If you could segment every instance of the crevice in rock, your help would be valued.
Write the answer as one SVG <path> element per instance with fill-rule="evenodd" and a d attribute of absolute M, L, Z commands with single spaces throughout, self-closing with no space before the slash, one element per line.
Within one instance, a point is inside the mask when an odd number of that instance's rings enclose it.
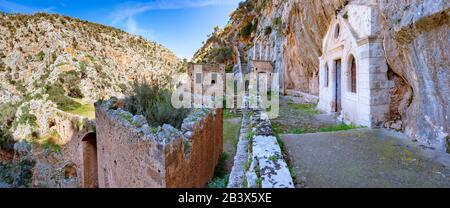
<path fill-rule="evenodd" d="M 391 67 L 388 64 L 388 71 L 387 73 L 390 84 L 389 97 L 390 95 L 389 110 L 389 116 L 383 127 L 393 129 L 399 131 L 404 131 L 406 122 L 406 112 L 408 108 L 412 103 L 413 93 L 412 89 L 408 83 L 406 79 L 401 76 L 393 71 Z"/>

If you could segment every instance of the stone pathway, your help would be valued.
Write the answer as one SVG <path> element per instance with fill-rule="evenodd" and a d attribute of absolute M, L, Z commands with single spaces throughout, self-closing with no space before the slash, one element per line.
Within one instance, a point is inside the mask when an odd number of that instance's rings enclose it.
<path fill-rule="evenodd" d="M 450 155 L 419 147 L 400 133 L 379 129 L 375 130 L 364 129 L 327 133 L 319 133 L 296 135 L 281 135 L 290 158 L 290 162 L 297 174 L 297 187 L 322 188 L 384 188 L 443 187 L 450 188 Z"/>
<path fill-rule="evenodd" d="M 339 123 L 335 116 L 324 114 L 316 110 L 315 109 L 315 104 L 308 103 L 308 102 L 300 98 L 289 96 L 281 96 L 280 99 L 280 114 L 278 118 L 271 120 L 272 124 L 277 128 L 283 133 L 293 133 L 293 131 L 300 131 L 303 133 L 314 132 L 318 132 L 322 128 L 333 126 Z"/>

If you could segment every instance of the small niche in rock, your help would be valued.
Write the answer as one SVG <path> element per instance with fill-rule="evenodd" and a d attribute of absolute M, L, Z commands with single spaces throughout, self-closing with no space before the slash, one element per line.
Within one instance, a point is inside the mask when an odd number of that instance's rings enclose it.
<path fill-rule="evenodd" d="M 54 120 L 50 120 L 49 122 L 48 120 L 48 128 L 52 128 L 52 127 L 56 126 L 56 122 Z"/>

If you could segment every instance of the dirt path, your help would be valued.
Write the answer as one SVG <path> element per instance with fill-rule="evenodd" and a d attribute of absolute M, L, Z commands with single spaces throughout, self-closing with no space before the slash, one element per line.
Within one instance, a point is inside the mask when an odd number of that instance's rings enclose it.
<path fill-rule="evenodd" d="M 450 155 L 422 149 L 399 133 L 381 130 L 360 129 L 356 130 L 327 133 L 320 133 L 297 135 L 282 135 L 291 163 L 297 175 L 297 181 L 304 186 L 312 188 L 380 188 L 437 187 L 450 187 L 450 171 L 449 167 Z"/>

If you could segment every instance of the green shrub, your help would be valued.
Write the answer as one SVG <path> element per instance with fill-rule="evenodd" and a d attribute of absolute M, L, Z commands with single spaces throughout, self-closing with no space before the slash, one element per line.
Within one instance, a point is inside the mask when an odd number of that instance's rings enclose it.
<path fill-rule="evenodd" d="M 83 98 L 84 96 L 79 87 L 78 88 L 78 84 L 81 80 L 81 77 L 79 72 L 75 71 L 70 71 L 62 73 L 59 76 L 59 82 L 60 82 L 67 87 L 68 91 L 68 96 L 74 98 Z"/>
<path fill-rule="evenodd" d="M 33 126 L 37 126 L 37 117 L 33 114 L 30 113 L 29 105 L 26 105 L 21 108 L 22 115 L 17 119 L 17 124 L 23 124 L 23 125 L 27 124 Z"/>
<path fill-rule="evenodd" d="M 13 84 L 15 86 L 16 90 L 17 90 L 23 94 L 24 94 L 28 91 L 27 90 L 22 80 L 17 81 L 11 80 L 10 79 L 10 84 Z"/>
<path fill-rule="evenodd" d="M 52 63 L 53 63 L 57 60 L 58 56 L 54 51 L 52 54 Z"/>
<path fill-rule="evenodd" d="M 245 162 L 244 166 L 244 170 L 247 171 L 249 170 L 252 162 L 253 161 L 249 159 Z"/>
<path fill-rule="evenodd" d="M 55 103 L 58 107 L 58 109 L 65 111 L 72 111 L 82 106 L 81 104 L 71 99 L 65 95 L 65 91 L 63 87 L 59 84 L 55 84 L 53 85 L 48 85 L 44 88 L 46 88 L 46 92 L 49 96 L 48 99 Z"/>
<path fill-rule="evenodd" d="M 277 162 L 279 158 L 277 155 L 271 155 L 268 159 L 272 161 L 273 162 Z"/>
<path fill-rule="evenodd" d="M 348 11 L 343 15 L 344 20 L 345 19 L 348 19 L 349 18 Z"/>
<path fill-rule="evenodd" d="M 79 87 L 75 85 L 76 86 L 72 86 L 68 88 L 68 96 L 74 98 L 80 98 L 78 99 L 84 98 L 84 94 L 82 93 L 80 88 Z"/>
<path fill-rule="evenodd" d="M 13 150 L 14 148 L 14 144 L 15 142 L 12 136 L 8 130 L 0 127 L 0 145 L 1 149 L 6 150 Z"/>
<path fill-rule="evenodd" d="M 229 47 L 221 47 L 217 48 L 213 48 L 211 53 L 212 55 L 215 59 L 216 63 L 225 63 L 228 61 L 232 60 L 234 55 L 233 49 Z"/>
<path fill-rule="evenodd" d="M 38 61 L 43 61 L 45 57 L 45 53 L 42 51 L 41 51 L 36 55 L 38 56 L 36 56 Z"/>
<path fill-rule="evenodd" d="M 58 132 L 54 131 L 52 131 L 49 135 L 41 139 L 40 143 L 44 149 L 47 149 L 57 153 L 61 153 L 61 147 L 58 143 L 61 139 L 61 137 Z"/>
<path fill-rule="evenodd" d="M 272 27 L 271 26 L 267 26 L 264 31 L 264 33 L 267 37 L 268 36 L 272 33 Z"/>
<path fill-rule="evenodd" d="M 7 164 L 4 164 L 0 162 L 0 180 L 1 180 L 11 185 L 12 187 L 23 188 L 31 187 L 32 178 L 32 174 L 33 174 L 32 170 L 36 162 L 27 160 L 22 160 L 19 162 L 15 162 Z"/>
<path fill-rule="evenodd" d="M 0 127 L 3 126 L 7 126 L 14 120 L 16 111 L 17 111 L 17 105 L 13 105 L 10 103 L 3 103 L 5 104 L 0 104 Z"/>
<path fill-rule="evenodd" d="M 230 176 L 226 175 L 225 177 L 221 178 L 214 178 L 209 184 L 208 182 L 207 188 L 227 188 L 228 182 L 228 177 Z"/>
<path fill-rule="evenodd" d="M 278 34 L 282 34 L 283 32 L 283 25 L 281 17 L 276 17 L 275 19 L 274 17 L 273 23 L 274 27 L 276 30 Z"/>
<path fill-rule="evenodd" d="M 79 63 L 80 69 L 81 79 L 85 79 L 87 78 L 87 74 L 86 69 L 87 69 L 86 64 L 84 61 Z"/>
<path fill-rule="evenodd" d="M 232 73 L 233 72 L 234 66 L 233 64 L 228 64 L 226 67 L 225 72 L 228 73 Z"/>
<path fill-rule="evenodd" d="M 226 166 L 226 160 L 227 162 L 229 155 L 225 152 L 224 151 L 221 155 L 217 165 L 215 169 L 214 178 L 207 186 L 207 188 L 226 188 L 228 184 L 228 180 L 229 176 L 227 173 Z"/>
<path fill-rule="evenodd" d="M 252 22 L 248 22 L 245 26 L 241 28 L 240 33 L 240 37 L 245 38 L 251 37 L 249 36 L 256 30 L 256 26 L 258 25 L 254 25 Z"/>
<path fill-rule="evenodd" d="M 215 171 L 214 176 L 220 178 L 221 178 L 225 177 L 227 173 L 226 166 L 226 161 L 227 161 L 229 157 L 227 153 L 225 152 L 223 152 L 220 157 L 217 165 L 215 169 Z"/>
<path fill-rule="evenodd" d="M 169 124 L 176 128 L 180 128 L 183 121 L 187 116 L 190 110 L 184 109 L 177 109 L 172 106 L 171 101 L 171 91 L 165 88 L 143 82 L 137 82 L 133 84 L 132 94 L 129 98 L 125 103 L 125 109 L 135 115 L 143 115 L 151 126 L 160 126 L 164 124 Z"/>

